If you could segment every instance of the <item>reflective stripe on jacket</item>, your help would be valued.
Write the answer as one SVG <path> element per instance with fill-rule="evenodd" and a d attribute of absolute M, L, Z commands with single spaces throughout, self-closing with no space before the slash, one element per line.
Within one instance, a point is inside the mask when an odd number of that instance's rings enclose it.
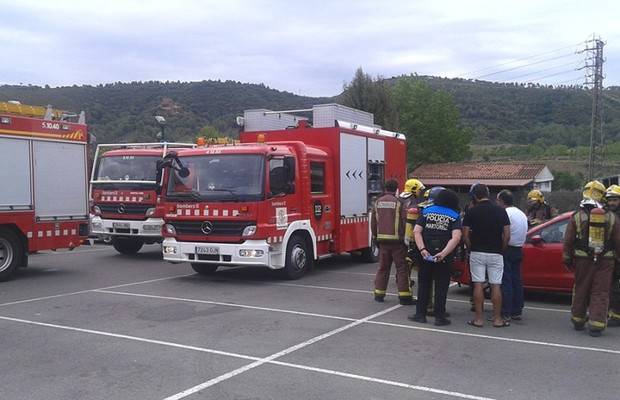
<path fill-rule="evenodd" d="M 373 209 L 371 224 L 372 233 L 378 242 L 389 241 L 396 241 L 403 242 L 405 230 L 406 210 L 402 205 L 400 200 L 394 194 L 386 194 L 376 200 Z"/>

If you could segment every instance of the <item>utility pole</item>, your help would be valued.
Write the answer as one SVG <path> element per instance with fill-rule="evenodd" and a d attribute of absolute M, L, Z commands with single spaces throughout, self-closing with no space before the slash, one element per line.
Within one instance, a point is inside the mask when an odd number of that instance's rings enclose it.
<path fill-rule="evenodd" d="M 586 47 L 577 53 L 586 53 L 585 64 L 581 69 L 586 69 L 585 82 L 586 87 L 590 88 L 592 95 L 592 109 L 590 139 L 590 150 L 588 168 L 588 180 L 592 180 L 598 174 L 602 173 L 603 169 L 605 153 L 605 140 L 603 128 L 603 116 L 602 118 L 603 106 L 602 102 L 603 96 L 603 64 L 605 60 L 603 56 L 603 50 L 605 43 L 600 38 L 593 35 L 586 43 Z"/>

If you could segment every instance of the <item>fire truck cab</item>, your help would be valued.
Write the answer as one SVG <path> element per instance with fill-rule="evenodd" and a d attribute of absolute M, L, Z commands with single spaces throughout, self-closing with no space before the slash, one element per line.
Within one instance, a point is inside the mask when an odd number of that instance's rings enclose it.
<path fill-rule="evenodd" d="M 237 120 L 245 125 L 240 137 L 241 144 L 229 146 L 210 146 L 181 150 L 169 155 L 165 170 L 160 205 L 165 222 L 163 247 L 164 259 L 173 262 L 190 262 L 194 270 L 204 274 L 213 273 L 220 266 L 260 266 L 281 270 L 285 278 L 297 279 L 313 267 L 314 260 L 344 252 L 356 253 L 368 261 L 376 261 L 377 249 L 371 239 L 369 219 L 375 197 L 382 195 L 384 179 L 395 179 L 403 183 L 406 175 L 406 150 L 404 134 L 383 130 L 374 125 L 372 114 L 335 104 L 316 105 L 312 109 L 281 112 L 265 110 L 250 110 Z M 311 113 L 314 126 L 310 126 L 308 118 L 296 113 Z"/>
<path fill-rule="evenodd" d="M 80 245 L 88 235 L 88 210 L 87 153 L 88 137 L 84 111 L 79 116 L 54 109 L 50 106 L 44 107 L 23 105 L 17 101 L 0 102 L 0 180 L 5 184 L 0 193 L 0 281 L 9 279 L 18 267 L 27 267 L 29 254 L 43 250 L 72 249 Z"/>
<path fill-rule="evenodd" d="M 156 214 L 156 190 L 160 183 L 156 179 L 157 164 L 167 153 L 170 148 L 192 147 L 195 145 L 183 143 L 136 143 L 134 144 L 102 144 L 98 146 L 95 155 L 95 163 L 91 178 L 91 233 L 100 237 L 106 242 L 110 242 L 119 253 L 128 255 L 135 254 L 146 244 L 161 243 L 161 228 L 164 220 Z"/>

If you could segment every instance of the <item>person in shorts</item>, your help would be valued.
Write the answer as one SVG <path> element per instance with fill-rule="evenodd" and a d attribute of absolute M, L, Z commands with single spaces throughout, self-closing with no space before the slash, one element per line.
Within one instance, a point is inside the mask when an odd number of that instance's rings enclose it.
<path fill-rule="evenodd" d="M 466 246 L 470 253 L 469 261 L 474 293 L 475 318 L 467 323 L 476 327 L 483 327 L 483 305 L 484 299 L 483 286 L 487 275 L 491 288 L 491 298 L 493 305 L 493 327 L 504 327 L 510 324 L 502 318 L 502 302 L 501 287 L 504 264 L 503 259 L 503 253 L 507 246 L 510 239 L 510 220 L 505 209 L 489 201 L 489 190 L 485 184 L 474 184 L 470 190 L 470 194 L 477 204 L 466 212 L 463 222 L 463 238 Z"/>

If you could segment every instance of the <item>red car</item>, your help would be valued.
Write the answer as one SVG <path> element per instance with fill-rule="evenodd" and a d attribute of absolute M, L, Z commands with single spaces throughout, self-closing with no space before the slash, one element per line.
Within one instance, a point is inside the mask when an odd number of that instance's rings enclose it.
<path fill-rule="evenodd" d="M 574 277 L 573 273 L 567 270 L 562 261 L 562 255 L 564 235 L 568 221 L 573 212 L 567 212 L 545 223 L 530 229 L 527 234 L 526 242 L 523 247 L 522 276 L 524 289 L 553 292 L 572 292 Z M 461 253 L 455 261 L 455 269 L 452 280 L 468 286 L 471 282 L 468 261 Z"/>

